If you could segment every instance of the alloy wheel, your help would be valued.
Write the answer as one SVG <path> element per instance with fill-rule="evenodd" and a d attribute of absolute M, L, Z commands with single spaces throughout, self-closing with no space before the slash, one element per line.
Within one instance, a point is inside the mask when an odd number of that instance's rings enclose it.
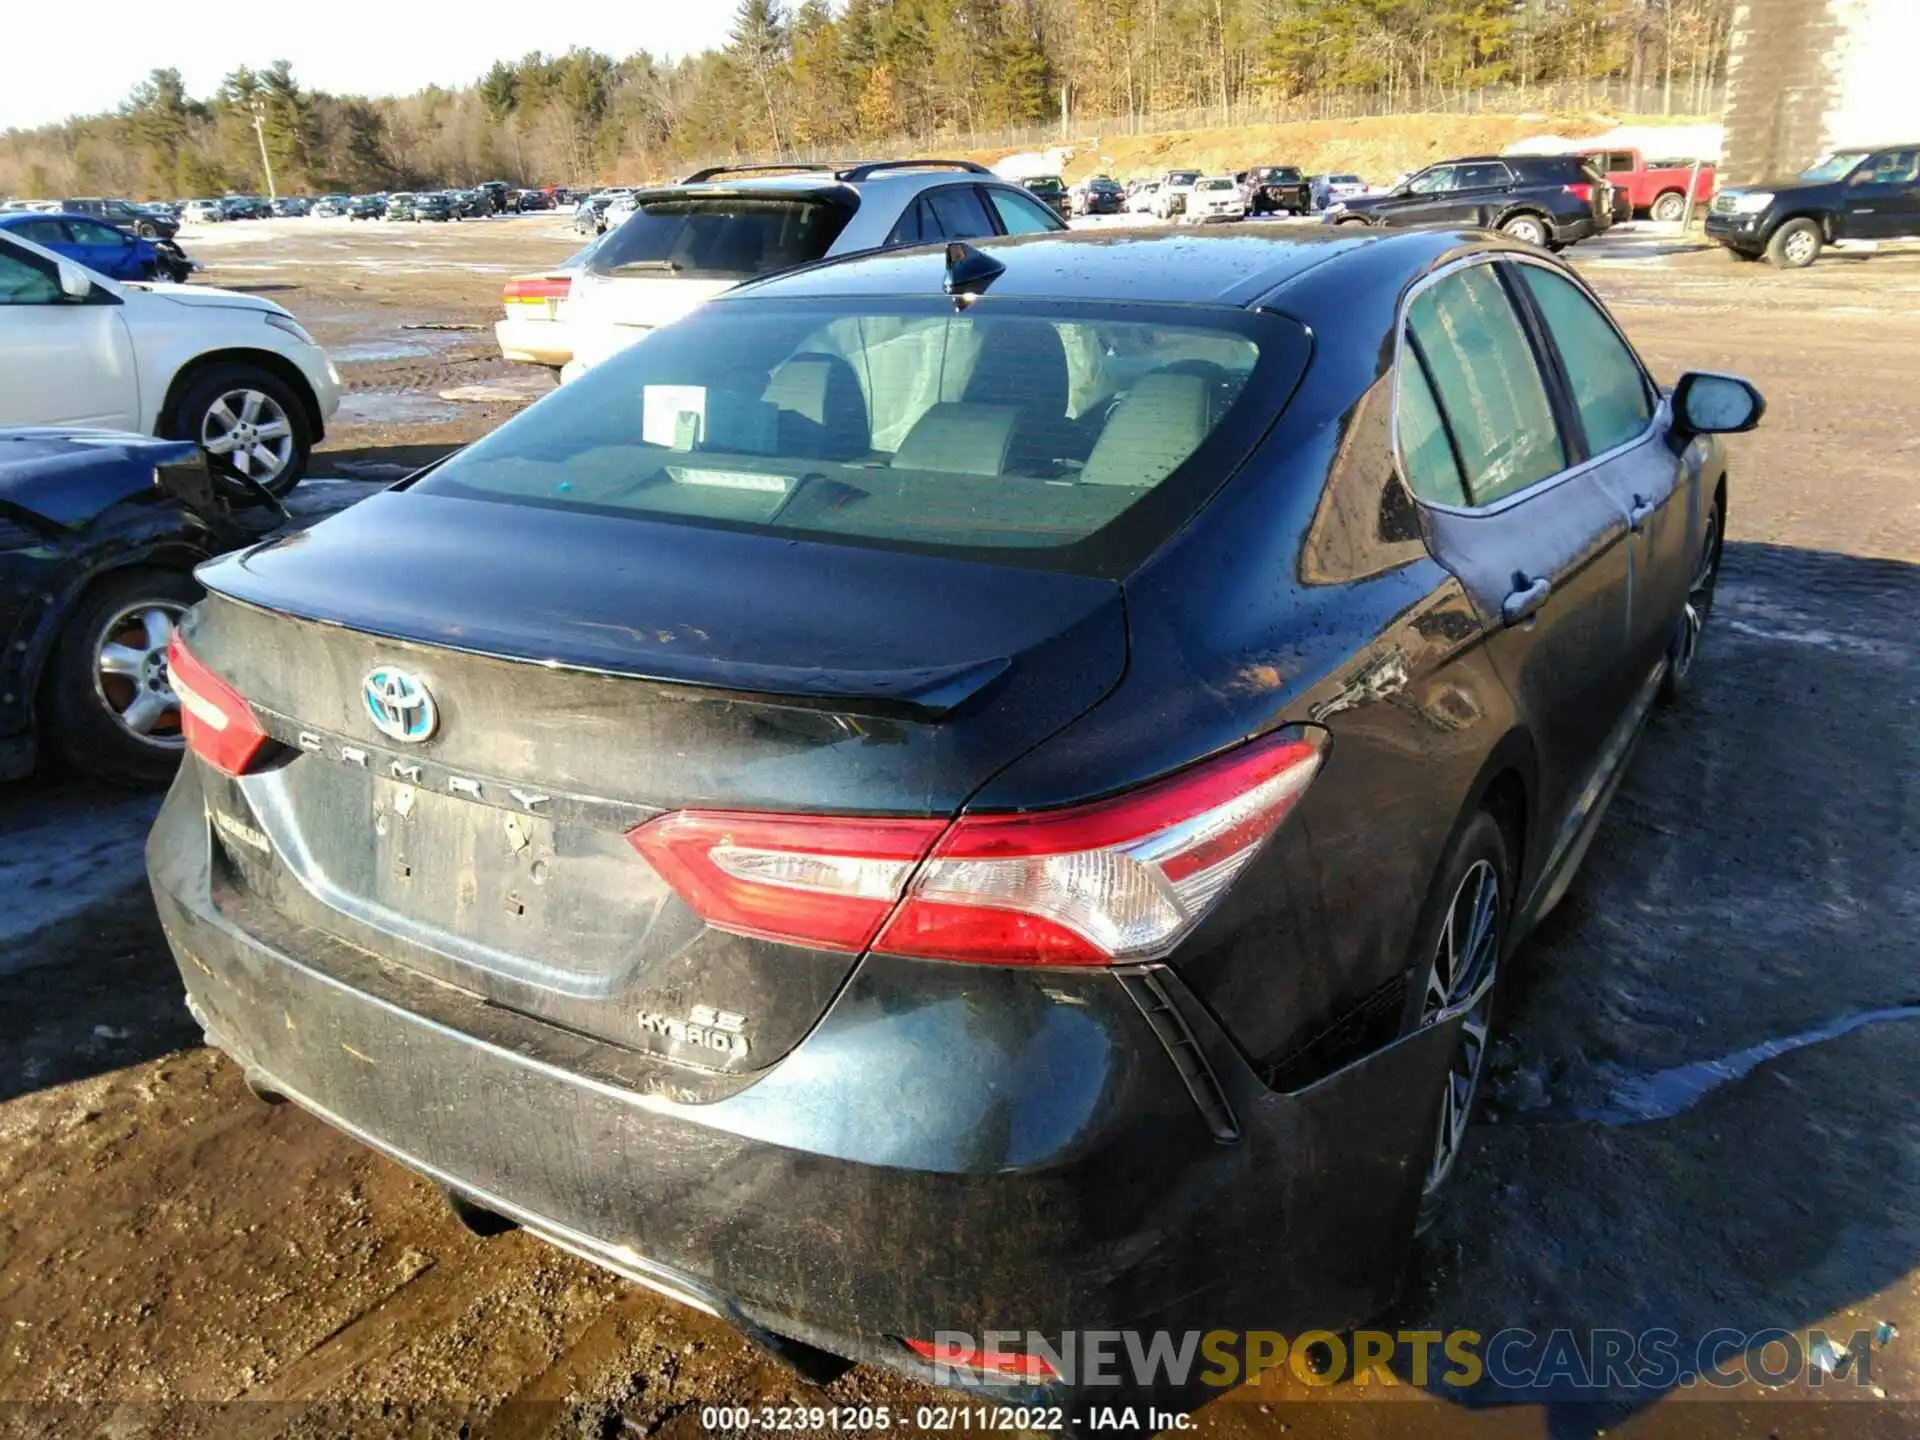
<path fill-rule="evenodd" d="M 1816 234 L 1812 230 L 1802 229 L 1787 236 L 1783 246 L 1784 255 L 1792 264 L 1799 265 L 1809 263 L 1815 255 L 1818 241 Z"/>
<path fill-rule="evenodd" d="M 129 605 L 111 616 L 96 637 L 94 675 L 96 696 L 123 731 L 144 743 L 165 749 L 179 750 L 183 746 L 178 699 L 171 685 L 166 650 L 185 607 L 173 600 L 148 600 Z"/>
<path fill-rule="evenodd" d="M 1524 243 L 1538 245 L 1544 243 L 1546 236 L 1544 228 L 1538 221 L 1523 217 L 1510 221 L 1504 228 L 1506 233 L 1511 237 Z"/>
<path fill-rule="evenodd" d="M 1423 1196 L 1430 1196 L 1443 1185 L 1458 1158 L 1485 1061 L 1500 946 L 1500 880 L 1492 863 L 1482 858 L 1469 868 L 1451 899 L 1430 966 L 1422 1002 L 1422 1025 L 1465 1010 L 1460 1036 L 1448 1066 L 1438 1114 L 1435 1146 L 1423 1185 Z"/>
<path fill-rule="evenodd" d="M 243 388 L 226 392 L 209 407 L 201 423 L 201 443 L 209 453 L 226 456 L 240 473 L 260 482 L 271 482 L 287 468 L 293 458 L 294 438 L 291 422 L 279 403 L 271 396 L 257 389 Z"/>
<path fill-rule="evenodd" d="M 1672 663 L 1676 678 L 1685 680 L 1697 655 L 1705 624 L 1711 608 L 1717 573 L 1718 551 L 1718 511 L 1708 516 L 1701 556 L 1690 584 L 1682 615 L 1681 627 Z"/>

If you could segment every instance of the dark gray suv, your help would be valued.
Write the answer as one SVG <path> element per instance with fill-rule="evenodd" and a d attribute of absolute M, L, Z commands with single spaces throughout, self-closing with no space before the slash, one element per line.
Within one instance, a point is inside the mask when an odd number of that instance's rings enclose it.
<path fill-rule="evenodd" d="M 1323 216 L 1327 223 L 1386 226 L 1449 225 L 1495 228 L 1518 240 L 1556 250 L 1607 230 L 1612 222 L 1611 185 L 1580 156 L 1512 156 L 1482 155 L 1444 161 L 1412 174 L 1385 194 L 1356 197 L 1329 205 Z"/>

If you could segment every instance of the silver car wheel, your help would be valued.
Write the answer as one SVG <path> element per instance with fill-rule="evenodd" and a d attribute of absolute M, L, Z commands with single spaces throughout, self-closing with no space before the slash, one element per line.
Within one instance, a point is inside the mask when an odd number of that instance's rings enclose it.
<path fill-rule="evenodd" d="M 1685 679 L 1697 655 L 1707 617 L 1711 607 L 1717 572 L 1718 544 L 1718 512 L 1708 517 L 1700 561 L 1690 585 L 1682 615 L 1681 629 L 1671 665 L 1677 679 Z"/>
<path fill-rule="evenodd" d="M 1546 239 L 1546 231 L 1541 222 L 1530 217 L 1522 216 L 1510 220 L 1502 227 L 1505 234 L 1521 242 L 1534 245 L 1543 245 Z"/>
<path fill-rule="evenodd" d="M 167 648 L 185 606 L 177 601 L 156 599 L 131 604 L 110 617 L 95 637 L 94 690 L 102 706 L 126 733 L 143 743 L 164 749 L 179 750 L 184 744 L 179 718 L 179 703 L 169 677 Z"/>
<path fill-rule="evenodd" d="M 291 463 L 295 446 L 291 422 L 279 403 L 271 396 L 257 389 L 243 388 L 224 393 L 209 407 L 202 419 L 200 442 L 210 454 L 226 456 L 240 473 L 262 483 L 274 481 Z"/>

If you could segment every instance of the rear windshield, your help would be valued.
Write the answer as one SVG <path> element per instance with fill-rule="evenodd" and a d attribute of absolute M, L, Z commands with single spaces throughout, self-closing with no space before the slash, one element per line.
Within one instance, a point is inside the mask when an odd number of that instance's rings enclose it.
<path fill-rule="evenodd" d="M 916 298 L 874 302 L 750 299 L 714 303 L 602 362 L 416 483 L 424 493 L 769 532 L 894 549 L 969 555 L 1040 567 L 1120 574 L 1211 494 L 1260 438 L 1305 362 L 1308 340 L 1290 321 L 1230 309 L 981 302 L 962 315 L 948 301 Z"/>
<path fill-rule="evenodd" d="M 799 197 L 711 195 L 695 197 L 665 197 L 640 200 L 631 216 L 597 249 L 589 268 L 601 275 L 674 275 L 690 278 L 741 280 L 807 263 L 822 258 L 851 218 L 853 208 L 846 202 Z"/>
<path fill-rule="evenodd" d="M 1264 167 L 1254 172 L 1256 178 L 1264 182 L 1275 182 L 1284 183 L 1297 182 L 1301 175 L 1295 167 Z"/>
<path fill-rule="evenodd" d="M 1165 183 L 1172 185 L 1190 185 L 1199 178 L 1199 172 L 1193 171 L 1175 171 L 1168 174 Z"/>

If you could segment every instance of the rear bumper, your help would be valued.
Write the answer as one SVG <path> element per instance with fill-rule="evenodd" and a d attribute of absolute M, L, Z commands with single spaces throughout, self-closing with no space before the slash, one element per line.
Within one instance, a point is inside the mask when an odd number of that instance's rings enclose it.
<path fill-rule="evenodd" d="M 1359 1323 L 1389 1302 L 1405 1259 L 1438 1089 L 1458 1020 L 1416 1033 L 1299 1092 L 1268 1091 L 1167 971 L 1070 975 L 869 957 L 807 1039 L 778 1064 L 718 1099 L 689 1104 L 668 1068 L 476 999 L 277 916 L 232 890 L 191 758 L 165 803 L 148 846 L 149 879 L 193 1009 L 210 1038 L 264 1085 L 412 1168 L 606 1267 L 763 1335 L 789 1336 L 844 1356 L 936 1379 L 901 1343 L 950 1331 L 1082 1332 L 1091 1329 L 1336 1329 Z"/>
<path fill-rule="evenodd" d="M 508 317 L 495 322 L 494 333 L 504 359 L 559 368 L 573 358 L 573 344 L 568 328 L 556 320 Z"/>
<path fill-rule="evenodd" d="M 1556 218 L 1551 222 L 1553 239 L 1556 243 L 1570 245 L 1592 237 L 1609 228 L 1590 216 L 1576 216 L 1568 218 Z"/>

